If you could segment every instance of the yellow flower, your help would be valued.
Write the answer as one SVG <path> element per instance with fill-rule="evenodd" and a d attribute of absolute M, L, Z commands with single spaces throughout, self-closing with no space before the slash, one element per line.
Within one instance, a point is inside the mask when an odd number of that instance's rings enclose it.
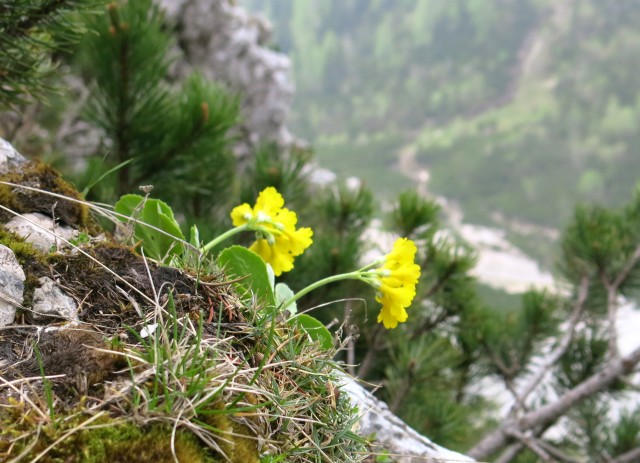
<path fill-rule="evenodd" d="M 416 288 L 420 275 L 420 267 L 413 262 L 417 250 L 413 241 L 403 238 L 396 240 L 392 251 L 386 255 L 382 266 L 370 272 L 376 275 L 375 284 L 377 291 L 376 300 L 382 304 L 382 308 L 377 320 L 383 323 L 386 329 L 396 328 L 399 322 L 405 322 L 408 317 L 406 309 L 411 303 L 416 293 Z"/>
<path fill-rule="evenodd" d="M 260 193 L 254 207 L 245 203 L 233 209 L 230 216 L 235 227 L 246 225 L 248 230 L 256 231 L 257 239 L 250 248 L 272 266 L 275 275 L 277 276 L 292 269 L 294 258 L 302 254 L 312 243 L 313 231 L 309 228 L 301 228 L 296 230 L 297 217 L 295 213 L 284 207 L 284 200 L 274 187 L 268 187 Z"/>

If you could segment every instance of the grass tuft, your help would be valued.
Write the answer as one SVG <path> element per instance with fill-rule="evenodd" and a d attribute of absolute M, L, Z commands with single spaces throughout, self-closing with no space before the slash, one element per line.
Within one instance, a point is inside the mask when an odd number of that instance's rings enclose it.
<path fill-rule="evenodd" d="M 40 264 L 25 268 L 27 276 L 49 270 L 79 302 L 79 325 L 42 333 L 26 316 L 19 325 L 6 327 L 0 332 L 0 351 L 21 352 L 10 366 L 0 366 L 0 460 L 19 462 L 182 462 L 356 462 L 364 460 L 366 442 L 352 432 L 358 417 L 348 398 L 335 392 L 339 367 L 333 359 L 335 352 L 323 349 L 303 331 L 259 305 L 251 293 L 238 295 L 212 259 L 195 255 L 181 263 L 181 268 L 170 268 L 136 255 L 125 244 L 97 242 L 93 237 L 80 243 L 68 242 L 52 256 L 37 256 Z M 118 220 L 109 208 L 68 197 L 69 203 L 75 203 L 97 214 Z M 92 287 L 87 280 L 100 281 Z"/>

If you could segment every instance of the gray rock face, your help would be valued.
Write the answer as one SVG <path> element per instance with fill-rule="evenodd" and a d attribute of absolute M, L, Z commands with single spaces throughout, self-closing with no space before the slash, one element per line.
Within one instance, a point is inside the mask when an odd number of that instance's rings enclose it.
<path fill-rule="evenodd" d="M 55 317 L 71 321 L 77 321 L 77 305 L 74 299 L 65 294 L 59 286 L 52 280 L 46 277 L 38 278 L 40 286 L 35 289 L 33 299 L 33 311 L 36 319 L 44 317 Z"/>
<path fill-rule="evenodd" d="M 0 244 L 0 326 L 5 326 L 13 323 L 17 307 L 21 305 L 23 301 L 23 295 L 25 275 L 14 254 L 8 247 Z"/>
<path fill-rule="evenodd" d="M 6 229 L 10 230 L 22 237 L 28 242 L 44 252 L 49 252 L 52 246 L 64 247 L 64 241 L 58 239 L 61 237 L 67 240 L 71 239 L 76 235 L 77 231 L 67 226 L 62 226 L 55 224 L 51 218 L 41 213 L 25 213 L 20 216 L 16 216 L 4 225 Z"/>
<path fill-rule="evenodd" d="M 447 449 L 436 444 L 420 434 L 391 412 L 388 406 L 359 385 L 355 379 L 345 374 L 340 374 L 341 390 L 348 395 L 352 403 L 358 406 L 360 413 L 360 418 L 356 432 L 363 437 L 375 435 L 375 443 L 380 445 L 382 449 L 388 451 L 393 455 L 393 459 L 399 463 L 450 462 L 473 462 L 474 460 L 467 456 Z"/>
<path fill-rule="evenodd" d="M 0 173 L 10 170 L 14 169 L 20 165 L 26 162 L 26 159 L 15 150 L 11 144 L 4 139 L 0 138 Z"/>
<path fill-rule="evenodd" d="M 261 142 L 273 141 L 284 147 L 290 146 L 296 142 L 285 126 L 286 118 L 289 111 L 294 89 L 290 74 L 290 59 L 285 55 L 269 49 L 265 46 L 271 34 L 270 26 L 264 19 L 252 14 L 228 0 L 158 0 L 160 4 L 179 25 L 179 42 L 186 58 L 175 67 L 182 77 L 197 68 L 207 77 L 224 83 L 231 89 L 239 92 L 243 99 L 244 126 L 242 132 L 243 142 L 237 146 L 237 154 L 241 157 L 249 154 L 252 147 Z"/>

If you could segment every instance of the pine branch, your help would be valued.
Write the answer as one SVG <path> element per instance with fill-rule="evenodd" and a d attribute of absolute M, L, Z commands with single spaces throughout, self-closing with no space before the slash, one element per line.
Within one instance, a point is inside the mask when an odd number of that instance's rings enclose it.
<path fill-rule="evenodd" d="M 640 260 L 640 245 L 638 245 L 630 258 L 624 267 L 611 283 L 603 272 L 600 273 L 601 279 L 607 293 L 607 310 L 608 324 L 609 346 L 609 354 L 611 358 L 615 358 L 619 357 L 618 339 L 618 333 L 616 325 L 618 306 L 619 289 L 634 268 Z"/>
<path fill-rule="evenodd" d="M 623 454 L 616 457 L 607 463 L 635 463 L 640 461 L 640 447 L 637 447 Z"/>
<path fill-rule="evenodd" d="M 525 405 L 522 399 L 519 395 L 514 386 L 513 379 L 521 368 L 520 365 L 508 366 L 506 364 L 494 350 L 490 346 L 485 344 L 485 348 L 490 356 L 491 360 L 499 369 L 501 378 L 503 381 L 506 389 L 511 393 L 514 398 L 516 405 L 525 409 Z"/>
<path fill-rule="evenodd" d="M 618 307 L 618 288 L 607 281 L 603 273 L 602 275 L 602 281 L 607 293 L 607 311 L 608 327 L 607 331 L 608 337 L 608 349 L 610 358 L 615 358 L 619 357 L 618 338 L 618 332 L 616 324 Z"/>
<path fill-rule="evenodd" d="M 411 339 L 414 340 L 429 332 L 442 323 L 450 316 L 449 312 L 441 307 L 438 316 L 434 319 L 426 319 L 421 326 L 413 330 L 411 335 Z M 425 299 L 429 299 L 446 284 L 447 281 L 454 275 L 457 268 L 457 261 L 454 261 L 447 269 L 443 275 L 438 276 L 437 280 L 429 289 L 424 297 Z M 423 273 L 425 270 L 424 266 L 422 266 Z"/>
<path fill-rule="evenodd" d="M 527 413 L 519 419 L 510 418 L 506 420 L 496 429 L 480 440 L 469 452 L 470 456 L 477 459 L 483 459 L 499 450 L 514 439 L 509 433 L 514 431 L 523 432 L 536 427 L 545 426 L 555 421 L 570 409 L 597 393 L 604 390 L 620 377 L 632 372 L 640 360 L 640 345 L 626 357 L 614 359 L 600 371 L 570 390 L 554 401 L 543 406 L 536 410 Z"/>
<path fill-rule="evenodd" d="M 508 448 L 496 463 L 509 463 L 516 458 L 521 451 L 526 447 L 533 451 L 539 457 L 546 462 L 553 462 L 560 461 L 566 463 L 586 463 L 585 461 L 571 456 L 561 451 L 552 445 L 537 437 L 540 432 L 532 433 L 536 435 L 526 435 L 520 432 L 509 432 L 513 437 L 519 441 L 519 442 Z"/>
<path fill-rule="evenodd" d="M 585 460 L 579 459 L 566 454 L 558 449 L 552 445 L 544 441 L 545 440 L 538 439 L 539 446 L 546 450 L 549 454 L 557 459 L 566 463 L 586 463 Z"/>
<path fill-rule="evenodd" d="M 519 441 L 537 455 L 543 462 L 548 463 L 555 463 L 555 460 L 551 458 L 548 452 L 541 447 L 536 439 L 521 432 L 517 430 L 511 430 L 507 433 Z"/>
<path fill-rule="evenodd" d="M 42 99 L 45 91 L 53 88 L 43 80 L 49 76 L 56 66 L 51 63 L 51 56 L 54 52 L 75 41 L 79 38 L 83 28 L 81 24 L 72 22 L 67 14 L 72 11 L 86 11 L 98 4 L 97 0 L 80 1 L 76 0 L 18 0 L 11 2 L 3 2 L 0 6 L 0 78 L 3 82 L 0 86 L 0 106 L 10 108 L 20 104 L 31 102 L 33 98 Z"/>
<path fill-rule="evenodd" d="M 589 291 L 590 281 L 588 276 L 583 276 L 581 281 L 577 299 L 568 322 L 568 326 L 560 342 L 557 347 L 549 356 L 545 364 L 533 378 L 529 382 L 520 395 L 520 399 L 523 404 L 529 396 L 538 386 L 551 369 L 567 351 L 574 337 L 576 327 L 582 316 L 584 309 L 584 305 L 588 296 Z M 516 403 L 509 413 L 509 415 L 515 415 L 518 410 L 515 406 L 519 405 Z"/>
<path fill-rule="evenodd" d="M 525 445 L 521 442 L 517 441 L 506 448 L 495 462 L 496 463 L 509 463 L 513 460 L 525 449 Z"/>
<path fill-rule="evenodd" d="M 640 245 L 638 245 L 635 250 L 633 254 L 625 266 L 618 275 L 611 285 L 618 289 L 622 285 L 633 269 L 640 261 Z"/>
<path fill-rule="evenodd" d="M 46 21 L 51 20 L 52 15 L 56 14 L 61 8 L 69 8 L 69 5 L 74 3 L 67 0 L 54 0 L 37 6 L 32 10 L 28 12 L 17 20 L 13 22 L 11 26 L 7 27 L 4 31 L 8 36 L 15 38 L 19 38 L 27 36 L 30 30 L 35 27 Z"/>

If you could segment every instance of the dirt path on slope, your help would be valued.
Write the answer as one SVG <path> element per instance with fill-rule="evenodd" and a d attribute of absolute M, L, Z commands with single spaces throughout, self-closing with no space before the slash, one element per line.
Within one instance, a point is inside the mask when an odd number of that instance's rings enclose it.
<path fill-rule="evenodd" d="M 416 183 L 417 190 L 421 195 L 426 196 L 427 194 L 427 186 L 430 176 L 430 172 L 416 161 L 417 147 L 413 144 L 407 144 L 398 151 L 396 167 L 402 174 Z"/>

